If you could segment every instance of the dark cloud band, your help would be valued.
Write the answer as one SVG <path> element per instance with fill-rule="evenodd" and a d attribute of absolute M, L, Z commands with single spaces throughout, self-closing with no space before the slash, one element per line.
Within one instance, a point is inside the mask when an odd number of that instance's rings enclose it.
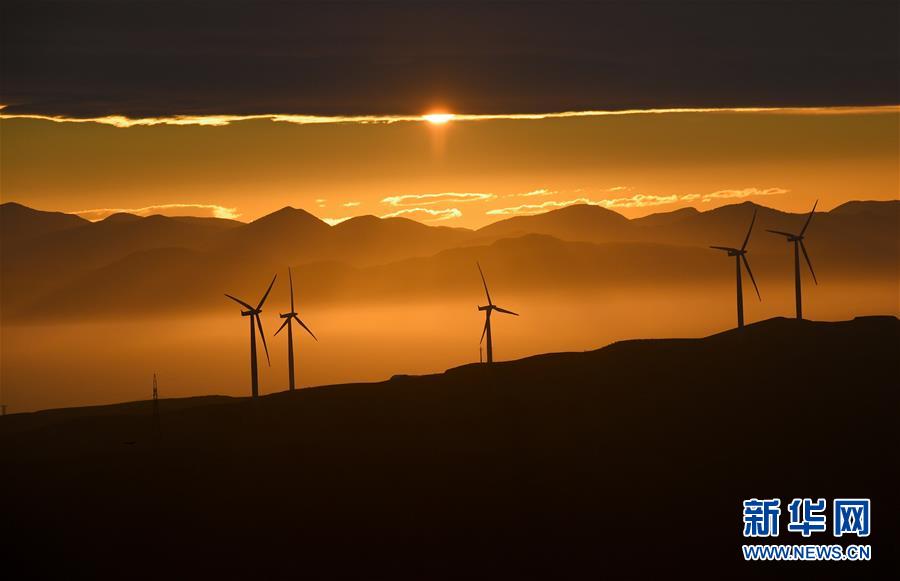
<path fill-rule="evenodd" d="M 1 99 L 9 112 L 82 117 L 250 114 L 375 115 L 417 114 L 435 108 L 479 114 L 676 107 L 889 105 L 899 102 L 896 72 L 900 67 L 897 3 L 776 0 L 545 2 L 260 2 L 78 1 L 5 1 L 3 5 L 3 78 Z"/>

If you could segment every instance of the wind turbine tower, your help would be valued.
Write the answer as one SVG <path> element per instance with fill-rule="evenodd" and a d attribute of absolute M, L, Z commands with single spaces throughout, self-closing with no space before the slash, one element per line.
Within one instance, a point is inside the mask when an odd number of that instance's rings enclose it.
<path fill-rule="evenodd" d="M 756 291 L 759 300 L 761 300 L 758 288 L 748 261 L 746 257 L 747 251 L 747 247 L 756 217 L 756 211 L 754 211 L 750 226 L 740 249 L 731 247 L 717 246 L 711 246 L 711 248 L 726 251 L 729 257 L 735 257 L 736 279 L 737 309 L 737 324 L 738 328 L 743 328 L 744 324 L 743 301 L 741 262 L 744 265 Z"/>
<path fill-rule="evenodd" d="M 290 295 L 290 312 L 280 314 L 281 318 L 285 319 L 275 334 L 276 335 L 287 326 L 288 346 L 288 361 L 289 391 L 295 391 L 295 367 L 293 345 L 292 322 L 295 321 L 312 336 L 314 340 L 318 341 L 310 329 L 299 319 L 298 314 L 295 310 L 291 271 L 289 267 Z"/>
<path fill-rule="evenodd" d="M 242 316 L 249 317 L 250 329 L 250 356 L 251 378 L 251 390 L 253 399 L 258 397 L 258 374 L 256 340 L 256 328 L 258 328 L 262 340 L 268 363 L 270 366 L 270 361 L 263 329 L 259 315 L 277 277 L 277 273 L 273 278 L 268 288 L 256 307 L 254 307 L 244 301 L 226 293 L 225 296 L 234 301 L 246 309 L 240 312 Z"/>
<path fill-rule="evenodd" d="M 801 281 L 799 253 L 802 252 L 813 278 L 814 283 L 817 285 L 817 280 L 806 249 L 803 241 L 805 237 L 805 233 L 814 214 L 817 203 L 816 201 L 801 231 L 797 234 L 774 230 L 766 230 L 769 232 L 780 235 L 785 237 L 788 243 L 793 243 L 795 286 L 796 317 L 798 320 L 803 318 L 802 313 L 802 304 Z"/>
<path fill-rule="evenodd" d="M 488 304 L 484 306 L 479 306 L 478 310 L 485 312 L 485 324 L 481 339 L 481 343 L 487 338 L 486 348 L 487 354 L 487 364 L 493 363 L 493 353 L 491 327 L 491 315 L 493 311 L 518 316 L 518 313 L 507 310 L 493 304 L 488 289 L 484 275 L 479 263 L 476 263 L 483 282 L 484 287 Z"/>

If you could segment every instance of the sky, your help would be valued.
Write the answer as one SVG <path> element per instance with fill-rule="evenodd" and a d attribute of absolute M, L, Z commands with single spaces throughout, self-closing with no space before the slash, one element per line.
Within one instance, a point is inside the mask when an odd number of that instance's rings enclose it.
<path fill-rule="evenodd" d="M 44 209 L 74 212 L 95 220 L 117 211 L 225 217 L 249 221 L 288 205 L 303 208 L 332 223 L 357 215 L 401 216 L 432 224 L 477 228 L 499 219 L 584 203 L 602 204 L 631 217 L 692 205 L 702 209 L 749 198 L 780 209 L 803 212 L 818 198 L 824 210 L 851 199 L 898 198 L 898 7 L 896 2 L 815 0 L 650 0 L 542 1 L 338 0 L 331 2 L 117 0 L 9 1 L 3 3 L 0 108 L 2 132 L 0 198 Z M 447 124 L 428 123 L 423 114 L 455 114 Z"/>
<path fill-rule="evenodd" d="M 463 113 L 521 113 L 670 107 L 883 105 L 896 103 L 900 50 L 896 28 L 900 10 L 894 0 L 593 0 L 453 0 L 343 0 L 311 2 L 256 0 L 7 0 L 3 2 L 2 101 L 11 111 L 88 117 L 114 114 L 141 117 L 181 114 L 312 114 L 321 115 L 414 114 L 437 107 Z"/>
<path fill-rule="evenodd" d="M 95 221 L 118 211 L 148 214 L 215 216 L 250 221 L 286 206 L 300 207 L 331 223 L 357 215 L 400 216 L 435 225 L 476 228 L 500 219 L 546 211 L 577 203 L 596 203 L 631 217 L 692 206 L 702 209 L 748 200 L 787 211 L 804 212 L 817 200 L 824 211 L 852 199 L 899 199 L 900 147 L 897 107 L 763 111 L 645 112 L 528 118 L 455 118 L 441 124 L 428 122 L 418 115 L 367 123 L 345 118 L 339 123 L 258 119 L 226 121 L 218 117 L 181 120 L 195 124 L 120 127 L 103 122 L 61 122 L 44 119 L 10 118 L 2 119 L 0 198 L 42 209 L 73 212 Z"/>

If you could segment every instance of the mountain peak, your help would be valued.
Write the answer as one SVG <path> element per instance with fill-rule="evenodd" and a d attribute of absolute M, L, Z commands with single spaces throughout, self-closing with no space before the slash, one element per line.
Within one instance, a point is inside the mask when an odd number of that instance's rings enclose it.
<path fill-rule="evenodd" d="M 90 223 L 77 215 L 58 212 L 52 212 L 37 210 L 15 202 L 7 202 L 0 205 L 0 230 L 5 241 L 22 240 L 39 236 L 49 233 L 81 226 Z"/>
<path fill-rule="evenodd" d="M 832 209 L 830 213 L 850 215 L 865 213 L 877 213 L 882 212 L 895 214 L 900 208 L 900 200 L 861 200 L 859 201 L 848 201 Z"/>
<path fill-rule="evenodd" d="M 111 214 L 102 220 L 102 222 L 113 223 L 119 223 L 132 222 L 137 221 L 142 219 L 142 217 L 137 215 L 125 212 L 116 212 L 118 213 Z"/>
<path fill-rule="evenodd" d="M 278 210 L 255 220 L 249 224 L 264 224 L 268 225 L 279 224 L 297 224 L 308 223 L 310 224 L 317 223 L 323 226 L 327 226 L 327 224 L 312 214 L 305 210 L 290 206 L 286 206 Z"/>

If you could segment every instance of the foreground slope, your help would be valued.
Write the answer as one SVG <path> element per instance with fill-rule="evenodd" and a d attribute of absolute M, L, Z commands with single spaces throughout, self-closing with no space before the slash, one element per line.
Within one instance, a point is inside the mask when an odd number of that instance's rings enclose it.
<path fill-rule="evenodd" d="M 435 376 L 397 377 L 384 383 L 316 388 L 260 398 L 162 401 L 160 431 L 156 436 L 149 402 L 6 416 L 0 424 L 0 453 L 4 459 L 5 538 L 13 540 L 8 554 L 35 572 L 64 565 L 69 573 L 84 571 L 101 576 L 186 575 L 258 577 L 271 573 L 294 577 L 325 576 L 432 578 L 546 578 L 676 574 L 701 570 L 716 578 L 771 577 L 772 573 L 815 577 L 870 576 L 896 568 L 897 462 L 898 358 L 900 323 L 895 317 L 870 317 L 835 323 L 774 319 L 702 339 L 626 341 L 593 352 L 550 354 L 488 366 L 468 365 Z M 796 496 L 873 498 L 872 563 L 747 563 L 741 561 L 741 500 L 754 497 L 791 499 Z M 783 532 L 778 543 L 837 542 L 829 533 L 807 540 Z"/>

